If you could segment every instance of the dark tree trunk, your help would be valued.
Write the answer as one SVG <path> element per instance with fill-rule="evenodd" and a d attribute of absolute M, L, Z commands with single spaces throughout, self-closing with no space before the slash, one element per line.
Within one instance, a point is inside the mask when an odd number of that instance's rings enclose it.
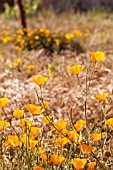
<path fill-rule="evenodd" d="M 17 0 L 18 6 L 19 6 L 20 14 L 21 21 L 22 25 L 23 28 L 27 28 L 26 16 L 24 6 L 22 3 L 22 0 Z"/>

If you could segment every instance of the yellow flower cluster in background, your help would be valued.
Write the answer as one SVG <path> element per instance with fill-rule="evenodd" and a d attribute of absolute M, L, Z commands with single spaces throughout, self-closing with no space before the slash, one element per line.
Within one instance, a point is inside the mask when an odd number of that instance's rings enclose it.
<path fill-rule="evenodd" d="M 0 40 L 5 44 L 9 43 L 13 43 L 16 50 L 21 51 L 25 49 L 31 50 L 34 49 L 38 49 L 42 48 L 46 49 L 51 52 L 57 51 L 59 52 L 66 49 L 74 50 L 78 52 L 83 52 L 84 50 L 82 40 L 86 38 L 85 33 L 83 33 L 79 30 L 74 30 L 70 33 L 67 34 L 63 33 L 53 33 L 48 29 L 44 28 L 36 29 L 32 30 L 28 28 L 16 30 L 16 32 L 12 34 L 11 32 L 10 34 L 10 29 L 6 27 L 3 27 L 3 30 L 0 35 L 1 35 Z"/>

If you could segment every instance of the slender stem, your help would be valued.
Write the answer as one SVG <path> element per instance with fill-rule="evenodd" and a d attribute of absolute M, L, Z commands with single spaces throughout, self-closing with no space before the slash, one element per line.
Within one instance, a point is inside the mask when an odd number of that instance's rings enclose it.
<path fill-rule="evenodd" d="M 88 81 L 88 70 L 87 68 L 86 78 L 86 82 L 85 93 L 85 98 L 84 107 L 85 117 L 86 125 L 87 135 L 88 133 L 88 128 L 87 115 L 87 103 L 88 89 L 88 83 L 87 85 Z"/>
<path fill-rule="evenodd" d="M 74 125 L 73 121 L 72 118 L 73 120 L 72 115 L 72 107 L 70 110 L 70 117 L 71 123 L 75 130 L 78 132 Z"/>
<path fill-rule="evenodd" d="M 81 84 L 80 81 L 78 74 L 77 77 L 78 83 L 81 89 L 82 86 L 82 82 Z"/>

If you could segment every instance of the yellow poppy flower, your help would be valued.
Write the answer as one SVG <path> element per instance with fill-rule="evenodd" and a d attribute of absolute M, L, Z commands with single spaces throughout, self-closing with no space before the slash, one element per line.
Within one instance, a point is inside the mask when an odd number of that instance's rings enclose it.
<path fill-rule="evenodd" d="M 25 146 L 27 142 L 28 144 L 28 137 L 26 133 L 25 134 L 21 134 L 20 136 L 21 142 L 25 144 Z"/>
<path fill-rule="evenodd" d="M 87 161 L 87 159 L 83 158 L 84 159 L 77 158 L 75 158 L 71 161 L 71 165 L 72 163 L 73 165 L 76 169 L 83 169 L 84 168 Z"/>
<path fill-rule="evenodd" d="M 8 103 L 9 99 L 7 98 L 0 98 L 0 108 L 2 108 Z"/>
<path fill-rule="evenodd" d="M 70 40 L 74 39 L 74 34 L 72 33 L 68 34 L 65 34 L 65 37 L 67 41 L 72 41 Z"/>
<path fill-rule="evenodd" d="M 71 66 L 69 69 L 70 72 L 76 75 L 77 75 L 81 72 L 83 72 L 81 71 L 85 68 L 81 65 L 79 64 L 77 65 Z"/>
<path fill-rule="evenodd" d="M 95 63 L 101 61 L 101 60 L 105 60 L 106 58 L 104 52 L 98 51 L 96 52 L 90 52 L 91 57 L 92 59 Z"/>
<path fill-rule="evenodd" d="M 42 122 L 47 123 L 45 124 L 50 124 L 50 122 L 52 118 L 52 116 L 45 116 L 43 117 L 42 118 Z M 49 120 L 50 120 L 50 121 L 49 122 Z"/>
<path fill-rule="evenodd" d="M 61 40 L 56 38 L 55 41 L 55 43 L 58 47 L 60 45 L 61 41 Z"/>
<path fill-rule="evenodd" d="M 81 151 L 85 154 L 88 154 L 96 149 L 96 148 L 89 146 L 85 144 L 81 144 L 83 145 L 79 145 L 78 148 L 82 150 Z"/>
<path fill-rule="evenodd" d="M 16 110 L 13 112 L 13 116 L 15 116 L 17 118 L 22 118 L 24 114 L 24 110 Z"/>
<path fill-rule="evenodd" d="M 29 145 L 31 146 L 28 146 L 32 149 L 33 148 L 38 144 L 38 140 L 34 140 L 30 139 L 29 141 Z"/>
<path fill-rule="evenodd" d="M 40 37 L 38 35 L 34 37 L 35 40 L 39 40 Z"/>
<path fill-rule="evenodd" d="M 19 136 L 8 135 L 7 141 L 3 144 L 7 147 L 5 148 L 9 148 L 14 147 L 14 148 L 20 146 L 21 143 L 18 137 Z"/>
<path fill-rule="evenodd" d="M 0 130 L 4 129 L 10 126 L 10 123 L 2 120 L 0 120 Z"/>
<path fill-rule="evenodd" d="M 0 61 L 2 59 L 2 55 L 0 55 Z"/>
<path fill-rule="evenodd" d="M 22 128 L 26 129 L 28 126 L 30 128 L 32 125 L 32 121 L 30 120 L 21 119 L 19 123 L 18 123 Z"/>
<path fill-rule="evenodd" d="M 31 104 L 29 104 L 26 106 L 29 112 L 33 115 L 37 115 L 43 113 L 42 107 Z"/>
<path fill-rule="evenodd" d="M 76 36 L 81 37 L 83 36 L 82 32 L 79 30 L 73 30 L 73 34 Z"/>
<path fill-rule="evenodd" d="M 105 122 L 108 126 L 110 128 L 113 130 L 113 118 L 109 118 L 111 119 L 106 120 L 106 122 Z"/>
<path fill-rule="evenodd" d="M 96 98 L 102 101 L 105 100 L 108 95 L 108 93 L 102 93 L 100 94 L 96 94 Z"/>
<path fill-rule="evenodd" d="M 31 79 L 31 82 L 33 82 L 37 84 L 37 85 L 41 87 L 48 79 L 47 77 L 39 76 L 37 77 L 35 77 Z"/>
<path fill-rule="evenodd" d="M 22 60 L 20 59 L 22 58 L 18 58 L 14 60 L 16 61 L 12 64 L 14 65 L 12 66 L 17 67 Z"/>

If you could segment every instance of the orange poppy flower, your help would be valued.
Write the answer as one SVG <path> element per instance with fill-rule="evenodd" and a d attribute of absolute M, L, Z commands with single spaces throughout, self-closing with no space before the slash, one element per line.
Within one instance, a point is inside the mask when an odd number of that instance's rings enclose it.
<path fill-rule="evenodd" d="M 35 77 L 30 80 L 35 83 L 39 86 L 41 87 L 48 79 L 47 77 L 40 76 L 36 77 Z"/>
<path fill-rule="evenodd" d="M 91 163 L 87 163 L 88 168 L 86 169 L 89 170 L 93 170 L 96 164 L 96 162 L 89 162 Z"/>
<path fill-rule="evenodd" d="M 76 75 L 77 75 L 81 72 L 83 72 L 81 71 L 85 68 L 83 66 L 78 64 L 78 65 L 71 66 L 69 69 L 70 72 Z"/>
<path fill-rule="evenodd" d="M 33 170 L 45 170 L 43 167 L 39 166 L 35 166 L 34 165 Z"/>
<path fill-rule="evenodd" d="M 101 140 L 100 139 L 105 137 L 106 136 L 106 132 L 102 132 L 102 134 L 100 133 L 94 133 L 90 135 L 91 139 L 95 141 Z"/>
<path fill-rule="evenodd" d="M 83 128 L 86 123 L 87 122 L 83 120 L 79 120 L 75 122 L 77 123 L 74 124 L 74 128 L 75 127 L 77 131 L 79 131 Z"/>
<path fill-rule="evenodd" d="M 95 148 L 87 145 L 85 144 L 81 144 L 83 145 L 79 145 L 78 148 L 82 150 L 81 151 L 85 154 L 88 154 L 93 151 L 95 150 Z"/>
<path fill-rule="evenodd" d="M 55 155 L 51 155 L 50 162 L 48 163 L 55 163 L 53 164 L 58 165 L 64 162 L 66 162 L 66 159 L 60 155 L 61 156 Z"/>
<path fill-rule="evenodd" d="M 29 65 L 26 67 L 29 71 L 34 72 L 35 72 L 34 67 L 34 65 Z"/>
<path fill-rule="evenodd" d="M 49 103 L 47 102 L 43 102 L 42 107 L 46 109 L 49 107 Z"/>
<path fill-rule="evenodd" d="M 58 138 L 54 140 L 54 144 L 59 147 L 62 147 L 66 144 L 70 142 L 69 139 L 68 140 L 65 136 L 64 138 Z"/>
<path fill-rule="evenodd" d="M 8 103 L 9 99 L 7 98 L 0 98 L 0 108 L 2 108 Z"/>
<path fill-rule="evenodd" d="M 16 110 L 13 112 L 13 116 L 15 116 L 17 118 L 22 118 L 24 114 L 24 110 Z"/>
<path fill-rule="evenodd" d="M 67 134 L 71 140 L 74 140 L 72 141 L 77 142 L 79 137 L 79 135 L 76 130 L 69 130 L 68 129 Z"/>
<path fill-rule="evenodd" d="M 29 112 L 33 115 L 37 115 L 43 113 L 42 107 L 31 104 L 29 104 L 26 106 Z"/>
<path fill-rule="evenodd" d="M 105 60 L 106 58 L 104 53 L 100 51 L 96 51 L 98 52 L 90 52 L 91 57 L 92 59 L 95 63 L 101 61 L 101 60 Z"/>
<path fill-rule="evenodd" d="M 38 150 L 35 152 L 38 154 L 42 154 L 46 152 L 46 148 L 38 147 Z"/>
<path fill-rule="evenodd" d="M 72 163 L 73 165 L 76 169 L 83 169 L 84 168 L 87 161 L 87 159 L 83 158 L 84 159 L 77 158 L 75 158 L 71 161 L 71 165 Z"/>
<path fill-rule="evenodd" d="M 35 166 L 34 165 L 33 170 L 45 170 L 43 167 L 39 166 Z"/>
<path fill-rule="evenodd" d="M 85 140 L 85 138 L 79 137 L 79 141 L 78 139 L 79 144 L 83 144 Z"/>
<path fill-rule="evenodd" d="M 61 120 L 60 121 L 54 122 L 54 125 L 60 130 L 66 129 L 64 128 L 67 126 L 68 122 Z M 55 128 L 52 128 L 52 130 L 55 130 Z"/>
<path fill-rule="evenodd" d="M 31 127 L 30 130 L 30 138 L 33 139 L 35 138 L 41 129 L 42 128 L 35 127 Z"/>
<path fill-rule="evenodd" d="M 105 100 L 108 95 L 108 93 L 102 93 L 100 94 L 96 94 L 96 98 L 102 101 Z"/>
<path fill-rule="evenodd" d="M 46 153 L 45 155 L 44 153 L 40 155 L 40 158 L 46 162 L 47 162 L 47 158 L 48 160 Z"/>

